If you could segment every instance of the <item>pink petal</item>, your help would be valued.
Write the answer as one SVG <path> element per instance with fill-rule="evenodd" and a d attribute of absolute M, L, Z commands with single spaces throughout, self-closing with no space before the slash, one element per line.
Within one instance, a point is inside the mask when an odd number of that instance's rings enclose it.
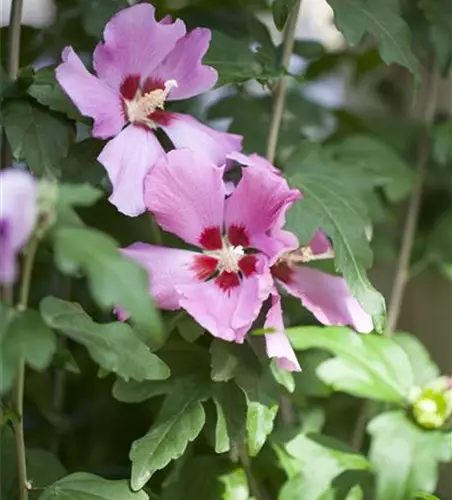
<path fill-rule="evenodd" d="M 292 269 L 289 280 L 280 283 L 293 295 L 301 299 L 302 305 L 312 312 L 318 321 L 326 325 L 352 325 L 358 332 L 368 333 L 374 329 L 371 318 L 362 308 L 356 299 L 352 296 L 344 279 L 340 277 L 331 275 L 309 267 L 298 267 Z"/>
<path fill-rule="evenodd" d="M 56 68 L 56 77 L 59 83 L 83 115 L 89 116 L 94 119 L 93 135 L 104 139 L 115 135 L 119 133 L 125 123 L 125 119 L 122 112 L 121 102 L 119 94 L 109 86 L 88 72 L 80 59 L 71 47 L 66 47 L 62 53 L 63 62 Z"/>
<path fill-rule="evenodd" d="M 224 291 L 212 280 L 197 284 L 185 285 L 177 287 L 181 295 L 180 304 L 196 321 L 214 336 L 224 340 L 242 343 L 246 334 L 259 313 L 263 302 L 268 296 L 271 283 L 267 275 L 254 275 L 241 281 L 239 286 Z"/>
<path fill-rule="evenodd" d="M 27 242 L 34 228 L 37 215 L 37 192 L 35 180 L 29 173 L 10 168 L 0 172 L 0 283 L 12 284 L 17 276 L 17 270 L 16 255 Z"/>
<path fill-rule="evenodd" d="M 180 298 L 176 288 L 182 285 L 190 284 L 196 282 L 195 273 L 193 269 L 194 263 L 197 253 L 185 250 L 161 247 L 139 242 L 126 248 L 122 249 L 122 253 L 140 263 L 148 272 L 150 276 L 150 293 L 153 297 L 160 308 L 167 310 L 174 310 L 180 308 L 179 301 Z"/>
<path fill-rule="evenodd" d="M 166 132 L 176 148 L 188 148 L 195 153 L 208 159 L 216 165 L 223 165 L 226 160 L 226 155 L 232 151 L 241 149 L 242 137 L 238 135 L 220 132 L 205 125 L 188 115 L 176 113 L 171 113 L 167 124 L 160 124 L 161 128 Z"/>
<path fill-rule="evenodd" d="M 36 221 L 37 213 L 37 186 L 34 178 L 27 172 L 11 168 L 0 171 L 0 220 L 7 221 L 11 229 L 11 245 L 16 250 L 20 249 L 28 240 L 33 230 Z"/>
<path fill-rule="evenodd" d="M 152 131 L 141 127 L 129 125 L 115 138 L 108 142 L 97 159 L 106 169 L 113 187 L 113 191 L 109 201 L 117 207 L 120 212 L 130 216 L 137 216 L 145 210 L 143 190 L 145 175 L 160 157 L 164 155 L 164 151 Z"/>
<path fill-rule="evenodd" d="M 171 151 L 157 162 L 153 169 L 146 175 L 144 196 L 147 209 L 153 212 L 159 225 L 165 230 L 173 233 L 189 243 L 207 248 L 209 246 L 201 244 L 201 236 L 210 233 L 213 239 L 219 238 L 223 222 L 223 218 L 225 191 L 223 180 L 223 168 L 215 166 L 204 158 L 197 155 L 187 149 Z"/>
<path fill-rule="evenodd" d="M 244 166 L 255 166 L 264 170 L 269 170 L 269 171 L 278 175 L 281 175 L 281 171 L 277 168 L 265 158 L 255 153 L 253 153 L 247 156 L 239 152 L 233 152 L 228 155 L 228 159 L 230 159 Z"/>
<path fill-rule="evenodd" d="M 286 243 L 271 236 L 271 231 L 277 224 L 287 208 L 300 196 L 298 191 L 289 188 L 284 178 L 254 165 L 242 169 L 242 177 L 238 185 L 230 197 L 226 200 L 225 209 L 225 222 L 229 231 L 231 227 L 243 228 L 248 238 L 250 245 L 261 250 L 272 260 L 286 248 Z"/>
<path fill-rule="evenodd" d="M 100 79 L 106 82 L 112 87 L 118 91 L 123 80 L 128 76 L 137 75 L 145 78 L 150 77 L 155 69 L 173 49 L 179 39 L 185 35 L 185 25 L 180 19 L 171 24 L 166 22 L 160 23 L 155 20 L 155 8 L 147 3 L 141 3 L 118 12 L 107 24 L 104 31 L 104 42 L 99 43 L 94 52 L 93 61 L 94 67 Z"/>
<path fill-rule="evenodd" d="M 214 85 L 218 77 L 216 70 L 209 66 L 202 65 L 201 61 L 208 49 L 211 37 L 210 30 L 203 28 L 197 28 L 179 39 L 174 48 L 156 69 L 153 74 L 153 77 L 160 81 L 176 80 L 179 86 L 173 89 L 169 95 L 167 100 L 178 100 L 192 97 L 207 91 Z"/>
<path fill-rule="evenodd" d="M 328 238 L 323 231 L 317 230 L 313 238 L 309 243 L 309 245 L 314 255 L 328 252 L 332 250 L 332 246 Z"/>
<path fill-rule="evenodd" d="M 281 300 L 276 290 L 272 291 L 272 304 L 267 314 L 264 328 L 272 328 L 276 331 L 265 335 L 266 347 L 267 355 L 271 358 L 276 358 L 278 366 L 283 369 L 290 371 L 301 371 L 300 365 L 287 336 L 286 337 L 283 320 L 281 305 Z"/>

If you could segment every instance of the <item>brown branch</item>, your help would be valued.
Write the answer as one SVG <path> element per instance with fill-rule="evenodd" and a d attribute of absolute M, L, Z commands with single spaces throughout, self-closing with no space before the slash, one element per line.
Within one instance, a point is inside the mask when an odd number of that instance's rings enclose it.
<path fill-rule="evenodd" d="M 278 138 L 282 120 L 284 109 L 286 93 L 286 86 L 287 82 L 285 77 L 282 77 L 277 84 L 274 93 L 274 102 L 268 138 L 266 155 L 269 161 L 273 164 L 275 157 Z M 295 32 L 299 13 L 301 6 L 301 0 L 296 1 L 285 31 L 284 44 L 281 64 L 283 69 L 287 71 L 295 40 Z"/>

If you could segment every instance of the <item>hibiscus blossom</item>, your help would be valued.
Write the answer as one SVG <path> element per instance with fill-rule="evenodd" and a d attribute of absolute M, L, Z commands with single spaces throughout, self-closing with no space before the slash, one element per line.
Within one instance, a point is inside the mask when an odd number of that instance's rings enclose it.
<path fill-rule="evenodd" d="M 252 165 L 243 169 L 241 179 L 231 195 L 227 199 L 223 179 L 224 167 L 219 167 L 186 149 L 172 151 L 158 161 L 145 180 L 145 206 L 153 212 L 158 223 L 164 230 L 174 233 L 186 242 L 199 248 L 199 251 L 172 249 L 141 243 L 137 243 L 123 250 L 125 254 L 141 263 L 151 274 L 151 292 L 160 308 L 171 310 L 183 308 L 201 325 L 213 335 L 228 341 L 243 342 L 246 334 L 259 313 L 273 286 L 269 263 L 276 257 L 275 251 L 280 252 L 281 248 L 279 241 L 272 242 L 269 232 L 287 205 L 299 197 L 299 191 L 290 189 L 282 177 L 274 175 L 262 175 L 262 169 Z M 298 364 L 292 369 L 299 369 Z"/>
<path fill-rule="evenodd" d="M 106 169 L 113 187 L 113 192 L 110 201 L 123 213 L 133 216 L 144 212 L 143 180 L 150 167 L 165 153 L 153 132 L 159 127 L 168 135 L 176 148 L 187 147 L 218 165 L 223 164 L 227 153 L 241 148 L 241 137 L 213 130 L 187 115 L 163 111 L 166 101 L 185 99 L 209 90 L 217 81 L 217 73 L 212 67 L 201 65 L 201 61 L 208 48 L 211 36 L 209 29 L 197 28 L 187 34 L 184 23 L 180 20 L 173 22 L 169 16 L 157 23 L 154 6 L 144 3 L 122 10 L 107 23 L 104 33 L 104 42 L 99 43 L 94 52 L 93 63 L 97 76 L 90 74 L 71 47 L 65 47 L 62 56 L 63 62 L 56 70 L 57 79 L 65 91 L 83 114 L 94 119 L 93 135 L 104 139 L 114 137 L 103 150 L 98 159 Z"/>
<path fill-rule="evenodd" d="M 31 175 L 25 172 L 13 169 L 6 169 L 0 173 L 0 284 L 9 285 L 13 284 L 17 276 L 17 255 L 27 242 L 34 228 L 37 214 L 37 193 L 35 181 Z"/>
<path fill-rule="evenodd" d="M 276 220 L 267 233 L 268 240 L 267 251 L 271 255 L 269 259 L 274 285 L 271 290 L 271 306 L 267 314 L 264 327 L 273 329 L 273 333 L 265 334 L 267 354 L 273 358 L 277 358 L 280 367 L 290 370 L 295 370 L 299 368 L 297 359 L 284 332 L 283 316 L 279 289 L 300 299 L 303 306 L 311 312 L 320 323 L 327 325 L 349 325 L 363 333 L 369 333 L 373 328 L 371 317 L 365 312 L 357 301 L 351 294 L 345 280 L 341 277 L 331 275 L 305 265 L 311 261 L 335 258 L 333 248 L 324 233 L 318 230 L 309 245 L 301 247 L 297 237 L 292 233 L 283 229 L 285 224 L 285 215 L 297 198 L 294 198 L 284 206 Z M 282 178 L 279 171 L 267 160 L 256 154 L 247 156 L 234 151 L 227 157 L 242 165 L 252 166 L 260 170 L 262 176 Z"/>

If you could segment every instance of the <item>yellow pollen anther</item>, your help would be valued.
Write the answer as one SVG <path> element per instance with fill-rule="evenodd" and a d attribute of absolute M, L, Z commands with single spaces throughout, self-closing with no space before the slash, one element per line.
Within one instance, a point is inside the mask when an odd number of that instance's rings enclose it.
<path fill-rule="evenodd" d="M 311 247 L 307 245 L 308 246 L 302 246 L 298 249 L 286 252 L 278 259 L 278 263 L 284 263 L 290 266 L 306 263 L 311 261 L 331 259 L 335 257 L 334 250 L 329 250 L 325 252 L 317 254 L 314 254 Z"/>
<path fill-rule="evenodd" d="M 224 271 L 229 272 L 238 272 L 239 270 L 238 262 L 245 254 L 244 250 L 242 246 L 233 246 L 227 241 L 223 238 L 223 246 L 221 250 L 204 251 L 204 254 L 214 257 L 218 259 L 218 269 L 220 273 Z"/>
<path fill-rule="evenodd" d="M 176 80 L 169 80 L 164 83 L 164 89 L 159 88 L 151 91 L 143 95 L 138 91 L 135 97 L 132 101 L 126 101 L 127 113 L 130 122 L 140 122 L 151 125 L 151 120 L 147 117 L 158 109 L 164 109 L 164 105 L 167 98 L 172 89 L 177 87 L 178 85 Z"/>

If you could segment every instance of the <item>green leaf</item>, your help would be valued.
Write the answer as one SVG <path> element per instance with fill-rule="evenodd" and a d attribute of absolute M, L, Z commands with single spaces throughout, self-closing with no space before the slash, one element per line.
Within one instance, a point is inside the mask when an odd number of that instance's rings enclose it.
<path fill-rule="evenodd" d="M 268 435 L 272 432 L 275 418 L 278 410 L 278 403 L 273 392 L 274 388 L 269 376 L 265 374 L 261 375 L 255 371 L 243 369 L 238 375 L 236 379 L 237 383 L 244 393 L 247 401 L 247 419 L 248 451 L 250 456 L 256 456 L 264 445 Z"/>
<path fill-rule="evenodd" d="M 438 266 L 444 276 L 452 280 L 452 247 L 451 243 L 452 233 L 452 210 L 449 210 L 442 214 L 438 221 L 435 225 L 428 239 L 427 252 L 427 258 Z"/>
<path fill-rule="evenodd" d="M 65 182 L 80 183 L 86 182 L 90 184 L 100 185 L 106 174 L 104 167 L 96 160 L 104 146 L 104 142 L 98 139 L 93 138 L 89 138 L 71 145 L 67 157 L 63 160 L 61 169 L 62 171 L 62 178 Z"/>
<path fill-rule="evenodd" d="M 2 106 L 2 122 L 15 159 L 26 161 L 33 172 L 40 175 L 59 176 L 61 161 L 66 156 L 71 138 L 74 130 L 68 121 L 50 113 L 28 101 L 9 101 Z"/>
<path fill-rule="evenodd" d="M 410 45 L 410 34 L 408 26 L 399 13 L 399 0 L 386 0 L 377 2 L 373 0 L 327 0 L 334 11 L 334 17 L 337 28 L 341 31 L 348 42 L 352 45 L 358 44 L 366 33 L 375 36 L 379 43 L 379 51 L 382 58 L 387 64 L 396 63 L 406 67 L 413 75 L 418 83 L 420 79 L 420 65 L 418 60 L 412 52 Z"/>
<path fill-rule="evenodd" d="M 82 2 L 83 5 L 82 10 L 82 20 L 83 26 L 87 33 L 93 36 L 97 39 L 101 37 L 107 22 L 121 9 L 129 6 L 127 0 L 95 0 L 97 1 L 86 2 Z"/>
<path fill-rule="evenodd" d="M 17 365 L 22 357 L 28 365 L 35 370 L 42 371 L 48 367 L 56 351 L 57 345 L 55 335 L 50 328 L 46 325 L 38 312 L 31 310 L 27 310 L 22 312 L 15 312 L 11 318 L 6 330 L 2 336 L 0 345 L 1 365 L 0 382 L 1 380 L 0 392 L 4 392 L 10 389 L 15 376 Z"/>
<path fill-rule="evenodd" d="M 450 27 L 452 24 L 452 4 L 447 0 L 420 0 L 418 3 L 419 7 L 424 10 L 425 16 L 430 24 L 429 29 L 429 33 L 438 64 L 444 76 L 447 76 L 451 66 L 452 60 L 452 46 L 450 38 Z"/>
<path fill-rule="evenodd" d="M 28 94 L 35 98 L 38 102 L 54 111 L 61 112 L 63 113 L 73 120 L 80 121 L 84 120 L 70 99 L 62 90 L 55 77 L 55 67 L 46 67 L 35 73 L 33 82 L 28 89 Z"/>
<path fill-rule="evenodd" d="M 416 492 L 415 495 L 415 499 L 420 500 L 440 500 L 439 498 L 434 495 L 423 492 Z"/>
<path fill-rule="evenodd" d="M 68 302 L 52 297 L 47 297 L 41 303 L 40 309 L 44 319 L 48 326 L 60 331 L 73 340 L 85 346 L 96 363 L 109 372 L 114 372 L 126 380 L 131 378 L 138 381 L 145 380 L 159 380 L 169 378 L 169 370 L 165 363 L 149 350 L 148 346 L 141 341 L 127 324 L 118 322 L 106 324 L 97 324 L 88 316 L 78 304 Z"/>
<path fill-rule="evenodd" d="M 65 476 L 68 473 L 58 459 L 52 454 L 45 450 L 33 449 L 26 450 L 27 462 L 27 477 L 33 486 L 33 488 L 41 489 L 50 485 Z M 40 493 L 39 491 L 33 491 L 29 493 L 29 500 L 35 500 L 39 497 Z"/>
<path fill-rule="evenodd" d="M 162 342 L 162 328 L 158 313 L 149 295 L 148 288 L 148 277 L 146 271 L 135 262 L 128 258 L 121 255 L 114 240 L 108 236 L 96 230 L 83 228 L 63 228 L 57 230 L 55 236 L 55 256 L 57 265 L 62 272 L 74 275 L 81 269 L 87 274 L 93 298 L 103 307 L 108 308 L 120 306 L 131 315 L 133 320 L 151 336 L 151 340 L 156 344 Z"/>
<path fill-rule="evenodd" d="M 366 235 L 366 230 L 370 224 L 362 194 L 350 188 L 348 177 L 340 175 L 340 170 L 325 164 L 316 149 L 308 151 L 300 149 L 291 158 L 288 166 L 291 172 L 299 171 L 290 177 L 290 183 L 302 191 L 304 198 L 295 203 L 287 215 L 287 228 L 298 236 L 301 244 L 308 244 L 319 227 L 332 238 L 335 254 L 335 263 L 338 270 L 342 272 L 352 294 L 372 317 L 377 332 L 383 330 L 385 322 L 385 303 L 382 295 L 374 289 L 367 278 L 365 271 L 372 263 L 372 253 Z"/>
<path fill-rule="evenodd" d="M 423 344 L 412 334 L 403 332 L 397 332 L 392 338 L 407 354 L 411 365 L 414 378 L 414 383 L 419 386 L 422 386 L 430 382 L 434 379 L 440 376 L 440 371 L 438 367 L 431 358 L 429 353 Z"/>
<path fill-rule="evenodd" d="M 289 474 L 289 479 L 283 487 L 277 500 L 288 500 L 299 499 L 320 500 L 329 490 L 334 479 L 347 470 L 367 470 L 371 467 L 366 458 L 360 455 L 343 451 L 343 450 L 324 445 L 306 435 L 300 434 L 283 446 L 285 450 L 291 458 Z M 296 466 L 298 473 L 293 475 Z"/>
<path fill-rule="evenodd" d="M 204 328 L 197 323 L 193 318 L 188 315 L 184 315 L 177 323 L 177 328 L 182 338 L 186 341 L 191 343 L 196 341 L 200 336 L 204 334 Z"/>
<path fill-rule="evenodd" d="M 273 375 L 276 381 L 281 385 L 286 388 L 289 393 L 293 393 L 295 389 L 295 382 L 293 373 L 287 370 L 280 368 L 275 360 L 273 359 L 270 364 L 270 368 Z"/>
<path fill-rule="evenodd" d="M 130 490 L 127 480 L 112 481 L 87 473 L 74 473 L 58 481 L 44 491 L 38 500 L 123 500 L 149 500 L 149 496 L 143 491 L 134 492 Z"/>
<path fill-rule="evenodd" d="M 169 380 L 159 381 L 144 381 L 140 382 L 133 380 L 126 381 L 122 378 L 118 378 L 113 385 L 113 396 L 119 401 L 126 403 L 139 403 L 151 398 L 157 396 L 169 393 L 171 391 L 174 381 L 173 377 Z"/>
<path fill-rule="evenodd" d="M 210 46 L 203 62 L 214 67 L 219 72 L 218 86 L 233 83 L 238 84 L 243 83 L 251 79 L 256 79 L 262 83 L 268 83 L 274 79 L 279 78 L 284 72 L 278 65 L 278 55 L 267 28 L 255 18 L 251 17 L 248 21 L 246 36 L 241 38 L 233 38 L 219 31 L 213 31 Z"/>
<path fill-rule="evenodd" d="M 245 395 L 247 404 L 246 428 L 248 439 L 248 449 L 250 456 L 256 456 L 264 444 L 267 437 L 272 431 L 275 417 L 278 410 L 277 395 L 275 379 L 269 370 L 263 372 L 257 358 L 250 349 L 240 345 L 214 340 L 211 347 L 212 359 L 212 379 L 216 381 L 227 381 L 233 378 Z"/>
<path fill-rule="evenodd" d="M 216 453 L 223 453 L 228 451 L 232 448 L 236 448 L 244 442 L 245 438 L 247 411 L 247 405 L 243 392 L 232 382 L 214 384 L 213 389 L 214 390 L 213 399 L 216 409 L 217 415 L 217 419 L 215 431 L 215 449 Z"/>
<path fill-rule="evenodd" d="M 272 4 L 272 9 L 273 19 L 276 26 L 279 31 L 282 31 L 289 16 L 296 3 L 296 0 L 274 0 Z"/>
<path fill-rule="evenodd" d="M 433 153 L 435 158 L 438 163 L 442 165 L 446 165 L 452 163 L 452 119 L 448 120 L 435 126 L 433 132 Z"/>
<path fill-rule="evenodd" d="M 395 201 L 401 199 L 410 193 L 414 183 L 414 175 L 402 158 L 389 146 L 373 137 L 364 135 L 350 135 L 338 143 L 333 143 L 328 149 L 332 156 L 333 160 L 339 163 L 337 167 L 341 172 L 341 176 L 348 177 L 354 185 L 360 184 L 361 189 L 367 190 L 373 187 L 383 187 L 389 199 Z"/>
<path fill-rule="evenodd" d="M 348 496 L 344 499 L 347 500 L 362 500 L 364 499 L 364 495 L 362 490 L 361 487 L 357 485 L 352 488 L 347 495 Z"/>
<path fill-rule="evenodd" d="M 59 184 L 58 190 L 59 202 L 61 204 L 72 206 L 80 206 L 84 207 L 92 205 L 102 197 L 103 193 L 97 188 L 87 183 L 77 184 L 71 184 L 65 183 L 63 184 Z"/>
<path fill-rule="evenodd" d="M 39 490 L 50 485 L 55 481 L 66 475 L 66 470 L 54 455 L 46 451 L 38 449 L 26 449 L 27 477 L 35 490 L 29 492 L 28 498 L 31 500 L 36 500 L 40 494 Z M 6 427 L 2 428 L 0 461 L 2 465 L 0 469 L 0 498 L 7 500 L 15 497 L 12 492 L 16 490 L 16 485 L 18 481 L 17 468 L 17 460 L 15 439 L 11 428 Z"/>
<path fill-rule="evenodd" d="M 237 354 L 237 348 L 231 347 L 230 344 L 220 340 L 214 339 L 210 345 L 211 361 L 211 377 L 214 382 L 225 382 L 234 377 L 239 364 L 239 358 Z"/>
<path fill-rule="evenodd" d="M 201 431 L 205 422 L 205 414 L 201 403 L 207 396 L 208 390 L 203 382 L 193 378 L 185 378 L 179 383 L 166 398 L 157 419 L 147 434 L 141 438 L 133 442 L 129 457 L 132 462 L 132 471 L 131 484 L 133 490 L 140 490 L 152 476 L 155 472 L 167 466 L 169 462 L 182 456 L 189 442 L 193 441 Z"/>
<path fill-rule="evenodd" d="M 286 330 L 295 351 L 313 348 L 322 348 L 338 356 L 326 361 L 317 369 L 317 373 L 322 380 L 339 390 L 363 397 L 402 404 L 407 400 L 409 392 L 413 385 L 413 373 L 407 354 L 391 339 L 376 335 L 361 335 L 347 328 L 339 327 L 297 327 Z"/>
<path fill-rule="evenodd" d="M 430 493 L 435 491 L 437 484 L 439 462 L 444 460 L 444 449 L 447 437 L 442 431 L 425 431 L 408 419 L 404 412 L 396 411 L 382 414 L 378 416 L 370 422 L 367 428 L 372 437 L 370 455 L 376 474 L 376 495 L 375 500 L 405 500 L 414 496 L 416 491 L 420 490 Z"/>
<path fill-rule="evenodd" d="M 162 500 L 249 500 L 249 491 L 245 472 L 240 468 L 232 468 L 230 463 L 226 460 L 215 456 L 198 456 L 187 458 L 178 472 L 176 479 L 163 488 Z"/>

